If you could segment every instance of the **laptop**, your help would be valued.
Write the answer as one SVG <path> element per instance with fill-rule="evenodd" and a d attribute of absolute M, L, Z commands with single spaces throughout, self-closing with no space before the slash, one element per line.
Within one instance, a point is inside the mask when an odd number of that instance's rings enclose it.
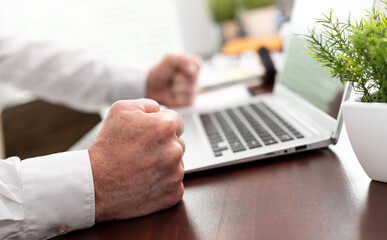
<path fill-rule="evenodd" d="M 302 34 L 308 34 L 308 29 L 312 28 L 317 18 L 321 18 L 323 13 L 329 13 L 330 9 L 334 9 L 334 14 L 341 19 L 346 19 L 351 11 L 351 19 L 358 19 L 365 14 L 365 10 L 371 10 L 375 0 L 296 0 L 293 7 L 291 29 L 291 34 L 286 40 L 282 66 L 277 76 L 274 88 L 272 93 L 249 97 L 233 101 L 234 97 L 227 97 L 220 92 L 217 98 L 219 105 L 211 103 L 214 107 L 204 110 L 180 111 L 185 123 L 185 130 L 182 137 L 186 144 L 186 151 L 183 157 L 186 173 L 195 172 L 283 155 L 325 147 L 337 142 L 342 124 L 340 109 L 341 103 L 349 98 L 350 92 L 349 86 L 344 87 L 338 80 L 330 77 L 329 70 L 316 65 L 316 61 L 306 54 L 305 42 Z M 83 149 L 91 142 L 101 125 L 99 124 L 69 150 Z"/>
<path fill-rule="evenodd" d="M 316 61 L 306 54 L 307 50 L 303 35 L 307 34 L 318 18 L 322 18 L 323 13 L 328 14 L 330 9 L 334 9 L 334 15 L 344 20 L 351 11 L 351 19 L 358 19 L 365 14 L 364 9 L 371 10 L 375 0 L 295 0 L 292 14 L 291 33 L 285 44 L 282 68 L 277 76 L 276 82 L 272 93 L 253 97 L 232 103 L 225 106 L 221 104 L 215 109 L 182 114 L 185 124 L 185 131 L 182 137 L 186 143 L 186 151 L 183 158 L 186 173 L 194 172 L 236 164 L 314 149 L 321 148 L 337 142 L 342 124 L 340 109 L 341 103 L 349 98 L 350 92 L 349 86 L 344 87 L 340 81 L 330 77 L 329 70 L 316 65 Z"/>

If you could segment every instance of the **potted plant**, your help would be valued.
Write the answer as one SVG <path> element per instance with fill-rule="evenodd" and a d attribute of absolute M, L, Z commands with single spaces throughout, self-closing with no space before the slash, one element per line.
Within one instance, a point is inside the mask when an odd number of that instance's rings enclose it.
<path fill-rule="evenodd" d="M 314 27 L 306 37 L 307 46 L 313 58 L 317 59 L 317 64 L 330 68 L 331 75 L 342 82 L 351 84 L 353 89 L 360 97 L 345 102 L 342 107 L 343 115 L 349 138 L 353 149 L 362 167 L 370 178 L 378 181 L 387 182 L 387 129 L 386 125 L 387 117 L 387 18 L 384 12 L 375 8 L 370 12 L 366 12 L 364 17 L 359 21 L 353 21 L 349 18 L 347 22 L 341 22 L 334 18 L 332 11 L 317 22 L 323 31 L 319 32 Z M 383 2 L 387 6 L 387 0 Z"/>
<path fill-rule="evenodd" d="M 233 38 L 239 37 L 242 31 L 237 19 L 239 11 L 242 11 L 270 6 L 274 4 L 274 0 L 208 0 L 209 7 L 213 20 L 220 25 L 222 32 L 224 42 Z"/>

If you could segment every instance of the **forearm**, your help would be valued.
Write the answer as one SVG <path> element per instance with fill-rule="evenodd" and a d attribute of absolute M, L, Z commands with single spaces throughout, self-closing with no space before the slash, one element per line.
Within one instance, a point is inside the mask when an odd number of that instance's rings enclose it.
<path fill-rule="evenodd" d="M 69 51 L 61 49 L 51 44 L 45 43 L 30 43 L 15 39 L 0 36 L 0 81 L 5 82 L 9 82 L 19 87 L 33 92 L 40 97 L 50 101 L 65 104 L 71 107 L 86 111 L 97 111 L 105 106 L 109 106 L 117 100 L 131 98 L 139 98 L 144 96 L 146 72 L 123 66 L 115 66 L 103 61 L 91 57 L 80 51 Z"/>

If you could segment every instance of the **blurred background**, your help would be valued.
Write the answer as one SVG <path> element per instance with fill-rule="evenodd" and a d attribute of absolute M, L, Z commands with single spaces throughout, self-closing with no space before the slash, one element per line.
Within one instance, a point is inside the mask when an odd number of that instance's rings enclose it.
<path fill-rule="evenodd" d="M 113 62 L 123 62 L 136 64 L 149 62 L 160 58 L 168 53 L 179 53 L 188 52 L 198 54 L 207 60 L 220 53 L 236 56 L 246 50 L 253 50 L 261 44 L 266 44 L 274 50 L 280 50 L 282 45 L 277 40 L 281 27 L 288 21 L 292 6 L 293 0 L 140 0 L 25 0 L 0 0 L 0 33 L 19 36 L 28 40 L 51 41 L 57 45 L 72 49 L 83 49 L 99 58 Z M 36 99 L 32 94 L 15 88 L 6 84 L 0 84 L 0 111 L 7 109 Z M 3 135 L 0 127 L 0 140 Z"/>
<path fill-rule="evenodd" d="M 209 57 L 221 48 L 226 40 L 243 36 L 249 36 L 270 35 L 274 34 L 281 23 L 288 18 L 293 0 L 144 0 L 140 1 L 134 0 L 38 0 L 31 1 L 25 0 L 0 0 L 0 32 L 4 34 L 13 34 L 28 39 L 42 41 L 48 40 L 67 48 L 84 49 L 100 58 L 116 61 L 135 62 L 158 58 L 168 53 L 174 53 L 189 52 L 198 54 L 204 57 Z M 13 98 L 17 98 L 20 94 L 7 88 L 7 90 L 0 90 L 0 105 L 11 103 Z"/>

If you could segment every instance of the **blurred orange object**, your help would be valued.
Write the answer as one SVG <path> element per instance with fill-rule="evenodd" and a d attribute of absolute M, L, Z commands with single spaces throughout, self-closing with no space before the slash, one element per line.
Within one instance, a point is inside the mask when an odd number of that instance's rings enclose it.
<path fill-rule="evenodd" d="M 265 47 L 269 50 L 281 50 L 283 45 L 282 39 L 277 35 L 272 35 L 274 36 L 260 37 L 256 37 L 240 38 L 231 40 L 225 43 L 223 47 L 222 48 L 222 52 L 225 54 L 233 55 L 234 54 L 239 54 L 244 51 L 247 50 L 251 50 L 255 51 L 259 49 L 261 47 Z"/>

